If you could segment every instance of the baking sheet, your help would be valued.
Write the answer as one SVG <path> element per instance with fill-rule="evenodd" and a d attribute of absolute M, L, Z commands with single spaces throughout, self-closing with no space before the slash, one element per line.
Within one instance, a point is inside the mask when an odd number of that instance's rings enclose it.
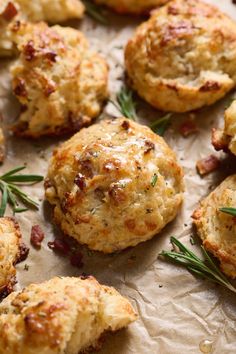
<path fill-rule="evenodd" d="M 206 339 L 212 342 L 211 353 L 218 354 L 236 353 L 236 297 L 219 286 L 195 278 L 185 270 L 162 261 L 157 257 L 161 250 L 170 248 L 169 237 L 174 234 L 190 247 L 189 239 L 193 232 L 191 225 L 191 215 L 199 200 L 206 195 L 227 175 L 234 171 L 235 160 L 231 160 L 223 154 L 214 152 L 210 144 L 210 131 L 213 126 L 222 125 L 224 109 L 233 93 L 210 108 L 200 110 L 196 115 L 196 121 L 200 132 L 185 139 L 178 133 L 178 127 L 189 115 L 175 116 L 165 138 L 170 145 L 176 152 L 185 172 L 185 182 L 186 188 L 184 205 L 176 220 L 165 228 L 163 232 L 151 240 L 136 247 L 111 256 L 88 251 L 86 247 L 81 247 L 84 258 L 84 267 L 80 269 L 71 266 L 68 259 L 55 255 L 46 244 L 61 232 L 52 225 L 51 208 L 43 200 L 44 196 L 43 183 L 37 184 L 33 188 L 25 187 L 26 191 L 34 198 L 40 200 L 39 212 L 29 211 L 17 216 L 21 227 L 25 243 L 29 245 L 31 225 L 40 224 L 46 235 L 41 250 L 37 251 L 31 247 L 28 259 L 17 266 L 18 289 L 32 282 L 40 282 L 57 275 L 78 276 L 83 272 L 94 275 L 100 282 L 114 286 L 124 295 L 130 298 L 139 313 L 139 320 L 127 329 L 108 337 L 100 354 L 130 354 L 157 353 L 166 354 L 201 353 L 199 345 Z M 87 18 L 79 23 L 72 24 L 84 31 L 90 39 L 92 47 L 101 52 L 109 60 L 110 70 L 110 89 L 112 97 L 119 90 L 124 76 L 123 63 L 123 48 L 134 29 L 141 20 L 117 16 L 109 14 L 111 24 L 108 28 L 97 24 Z M 62 139 L 45 139 L 37 141 L 28 141 L 8 136 L 6 161 L 1 168 L 1 173 L 25 163 L 29 172 L 45 175 L 52 150 Z M 10 78 L 7 70 L 10 62 L 0 61 L 0 111 L 3 115 L 5 128 L 16 116 L 19 108 L 10 91 Z M 204 178 L 198 176 L 195 169 L 196 160 L 213 153 L 222 158 L 222 169 Z M 162 115 L 140 100 L 139 109 L 140 122 L 148 124 Z M 236 19 L 236 6 L 229 0 L 211 0 L 210 2 L 220 7 Z M 113 106 L 109 104 L 105 112 L 111 115 L 118 115 Z M 25 271 L 25 263 L 30 267 Z"/>

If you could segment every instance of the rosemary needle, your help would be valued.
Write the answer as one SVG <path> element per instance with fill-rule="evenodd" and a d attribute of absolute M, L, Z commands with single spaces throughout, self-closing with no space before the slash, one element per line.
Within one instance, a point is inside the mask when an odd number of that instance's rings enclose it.
<path fill-rule="evenodd" d="M 12 208 L 14 213 L 19 213 L 28 210 L 28 208 L 19 207 L 19 200 L 22 204 L 37 208 L 38 204 L 19 188 L 19 185 L 24 184 L 33 184 L 42 181 L 44 177 L 37 175 L 17 174 L 26 168 L 25 166 L 21 166 L 11 170 L 4 174 L 0 176 L 0 189 L 2 196 L 1 195 L 0 212 L 0 217 L 4 217 L 8 203 Z"/>
<path fill-rule="evenodd" d="M 133 95 L 133 91 L 128 88 L 125 86 L 123 86 L 120 91 L 117 95 L 117 103 L 111 100 L 110 102 L 121 112 L 121 114 L 127 118 L 137 121 L 137 117 L 136 108 L 137 104 L 134 99 Z M 154 122 L 150 127 L 155 133 L 161 136 L 163 136 L 167 128 L 169 127 L 172 114 L 168 113 Z"/>
<path fill-rule="evenodd" d="M 191 251 L 178 240 L 174 237 L 170 238 L 172 245 L 178 248 L 178 251 L 162 251 L 159 255 L 165 258 L 165 259 L 177 264 L 181 265 L 187 268 L 191 272 L 197 276 L 204 278 L 221 285 L 227 288 L 236 294 L 236 290 L 233 286 L 219 269 L 213 259 L 205 249 L 202 245 L 201 249 L 204 257 L 204 259 L 201 259 Z"/>
<path fill-rule="evenodd" d="M 165 132 L 169 126 L 170 124 L 170 120 L 172 115 L 173 114 L 169 113 L 165 115 L 151 124 L 150 128 L 157 134 L 161 136 L 163 136 Z"/>
<path fill-rule="evenodd" d="M 120 112 L 123 116 L 129 119 L 131 119 L 135 121 L 137 120 L 136 107 L 136 103 L 133 98 L 133 91 L 128 88 L 129 87 L 123 86 L 117 94 L 116 98 L 117 102 L 112 101 L 114 100 L 110 100 L 110 101 Z"/>
<path fill-rule="evenodd" d="M 83 0 L 83 2 L 85 6 L 87 14 L 92 18 L 100 23 L 104 25 L 108 25 L 108 20 L 106 16 L 104 16 L 103 10 L 95 4 L 88 0 Z"/>
<path fill-rule="evenodd" d="M 224 213 L 228 214 L 234 217 L 236 217 L 236 208 L 226 207 L 222 208 L 219 209 L 219 210 Z"/>

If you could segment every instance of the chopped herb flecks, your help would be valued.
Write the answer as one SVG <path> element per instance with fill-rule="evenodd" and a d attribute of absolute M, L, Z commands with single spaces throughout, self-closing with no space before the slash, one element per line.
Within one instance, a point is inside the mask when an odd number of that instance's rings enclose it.
<path fill-rule="evenodd" d="M 151 181 L 151 186 L 154 187 L 155 187 L 156 184 L 158 179 L 158 175 L 155 173 L 152 178 Z"/>

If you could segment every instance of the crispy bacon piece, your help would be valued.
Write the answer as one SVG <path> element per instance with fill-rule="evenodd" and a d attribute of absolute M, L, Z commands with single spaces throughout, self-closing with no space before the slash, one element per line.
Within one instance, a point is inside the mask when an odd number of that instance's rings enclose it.
<path fill-rule="evenodd" d="M 33 246 L 37 248 L 40 248 L 41 246 L 41 244 L 45 236 L 44 233 L 39 225 L 33 225 L 31 231 L 31 236 L 30 241 Z"/>
<path fill-rule="evenodd" d="M 2 14 L 2 16 L 6 21 L 10 21 L 16 16 L 18 12 L 17 9 L 14 4 L 10 1 L 9 1 L 5 9 Z"/>
<path fill-rule="evenodd" d="M 74 183 L 78 186 L 81 191 L 83 191 L 86 187 L 86 179 L 84 175 L 80 173 L 78 173 L 75 178 Z"/>
<path fill-rule="evenodd" d="M 78 268 L 82 268 L 84 264 L 83 263 L 83 254 L 79 251 L 77 251 L 71 255 L 70 260 L 71 265 Z"/>
<path fill-rule="evenodd" d="M 68 244 L 64 241 L 58 238 L 51 242 L 48 242 L 48 246 L 50 249 L 63 255 L 67 255 L 70 251 L 70 248 Z"/>
<path fill-rule="evenodd" d="M 213 155 L 209 155 L 209 156 L 198 161 L 197 162 L 196 166 L 198 173 L 202 176 L 214 171 L 215 170 L 220 167 L 220 161 L 217 157 Z"/>
<path fill-rule="evenodd" d="M 128 130 L 130 127 L 130 123 L 126 120 L 125 119 L 121 125 L 123 129 Z"/>
<path fill-rule="evenodd" d="M 228 152 L 228 147 L 230 138 L 225 135 L 223 131 L 223 130 L 213 128 L 212 131 L 212 144 L 214 147 L 216 151 L 218 151 L 223 150 L 224 152 Z"/>
<path fill-rule="evenodd" d="M 216 91 L 220 89 L 221 87 L 219 83 L 217 82 L 211 81 L 207 81 L 204 85 L 200 87 L 200 92 L 205 92 Z"/>
<path fill-rule="evenodd" d="M 29 248 L 22 242 L 20 246 L 19 258 L 17 259 L 17 263 L 21 262 L 27 259 L 29 252 Z"/>
<path fill-rule="evenodd" d="M 184 137 L 188 137 L 189 135 L 194 134 L 198 132 L 198 128 L 195 122 L 191 120 L 187 120 L 180 125 L 179 130 L 180 134 Z"/>
<path fill-rule="evenodd" d="M 35 59 L 36 55 L 36 51 L 34 47 L 34 42 L 31 40 L 27 42 L 27 43 L 24 47 L 24 52 L 25 60 L 27 61 L 31 61 Z"/>
<path fill-rule="evenodd" d="M 17 78 L 14 84 L 14 86 L 13 90 L 16 96 L 23 97 L 27 97 L 27 92 L 26 87 L 25 80 L 19 77 L 20 78 Z"/>

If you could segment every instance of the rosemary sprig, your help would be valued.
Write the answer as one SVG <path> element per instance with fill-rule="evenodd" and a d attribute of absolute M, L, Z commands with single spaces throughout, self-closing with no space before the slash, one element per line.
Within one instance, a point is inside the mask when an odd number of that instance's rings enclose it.
<path fill-rule="evenodd" d="M 137 121 L 138 120 L 136 110 L 137 103 L 135 101 L 133 95 L 133 91 L 128 88 L 124 86 L 123 86 L 120 91 L 117 95 L 117 103 L 112 100 L 109 101 L 119 110 L 121 114 L 127 118 Z M 161 136 L 163 136 L 170 124 L 170 120 L 172 115 L 172 113 L 168 113 L 162 117 L 151 124 L 150 128 L 157 134 Z"/>
<path fill-rule="evenodd" d="M 85 6 L 87 14 L 92 18 L 100 23 L 104 25 L 108 25 L 108 20 L 106 16 L 104 14 L 103 9 L 100 8 L 100 7 L 88 0 L 83 0 L 83 2 Z"/>
<path fill-rule="evenodd" d="M 187 268 L 187 270 L 191 272 L 195 275 L 209 280 L 213 282 L 217 283 L 227 288 L 236 294 L 236 290 L 233 286 L 219 269 L 213 259 L 205 249 L 202 245 L 201 248 L 204 258 L 203 260 L 201 259 L 186 247 L 179 241 L 175 237 L 171 237 L 171 241 L 172 245 L 178 248 L 178 251 L 165 251 L 163 250 L 160 254 L 161 257 L 162 255 L 165 259 L 177 264 L 181 265 Z"/>
<path fill-rule="evenodd" d="M 172 115 L 173 114 L 169 113 L 165 115 L 151 124 L 150 128 L 157 134 L 161 136 L 163 136 L 165 132 L 169 126 L 170 124 L 170 120 Z"/>
<path fill-rule="evenodd" d="M 224 213 L 228 214 L 234 217 L 236 217 L 236 208 L 226 207 L 222 207 L 224 208 L 220 208 L 219 210 Z"/>
<path fill-rule="evenodd" d="M 38 204 L 19 188 L 18 185 L 25 184 L 33 184 L 42 181 L 43 177 L 38 175 L 18 174 L 18 173 L 26 168 L 25 166 L 21 166 L 11 170 L 8 172 L 0 176 L 0 190 L 2 194 L 1 198 L 0 211 L 0 217 L 3 217 L 5 215 L 7 204 L 11 205 L 14 213 L 20 213 L 29 209 L 27 208 L 23 208 L 18 205 L 21 200 L 22 204 L 37 208 Z"/>
<path fill-rule="evenodd" d="M 123 86 L 117 94 L 116 98 L 118 102 L 113 102 L 115 101 L 111 100 L 110 101 L 120 112 L 124 117 L 137 121 L 136 107 L 136 103 L 134 100 L 133 95 L 133 91 L 128 88 L 129 87 Z"/>

